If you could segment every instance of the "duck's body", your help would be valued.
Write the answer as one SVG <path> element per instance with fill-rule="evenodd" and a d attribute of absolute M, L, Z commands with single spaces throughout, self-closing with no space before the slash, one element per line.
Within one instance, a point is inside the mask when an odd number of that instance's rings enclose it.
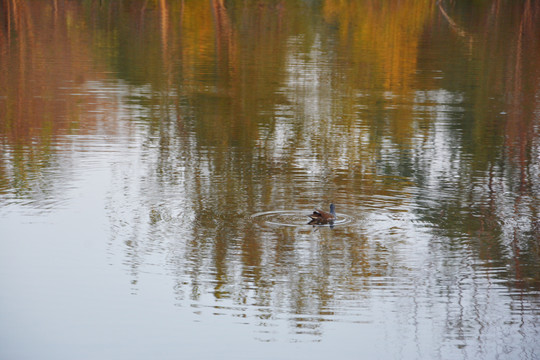
<path fill-rule="evenodd" d="M 337 217 L 335 212 L 335 208 L 334 204 L 330 204 L 330 212 L 326 212 L 318 209 L 316 209 L 312 214 L 308 215 L 312 220 L 308 223 L 311 224 L 325 224 L 333 222 Z"/>

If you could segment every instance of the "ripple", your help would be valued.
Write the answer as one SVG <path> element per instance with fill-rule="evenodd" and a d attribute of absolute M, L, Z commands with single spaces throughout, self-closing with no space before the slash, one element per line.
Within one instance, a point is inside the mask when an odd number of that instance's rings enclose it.
<path fill-rule="evenodd" d="M 265 224 L 276 226 L 287 226 L 291 227 L 312 226 L 341 226 L 352 223 L 353 219 L 351 216 L 341 213 L 336 213 L 337 219 L 332 224 L 312 225 L 308 225 L 309 219 L 308 215 L 313 211 L 307 210 L 280 210 L 274 211 L 261 212 L 251 215 L 251 218 Z"/>

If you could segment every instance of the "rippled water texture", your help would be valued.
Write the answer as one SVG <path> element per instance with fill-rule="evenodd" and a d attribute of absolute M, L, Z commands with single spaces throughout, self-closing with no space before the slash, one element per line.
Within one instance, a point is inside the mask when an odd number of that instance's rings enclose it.
<path fill-rule="evenodd" d="M 0 4 L 0 359 L 490 359 L 538 359 L 540 355 L 540 1 L 333 1 L 61 1 L 3 0 Z M 327 211 L 330 203 L 336 204 L 337 218 L 332 224 L 308 225 L 313 208 Z"/>
<path fill-rule="evenodd" d="M 251 217 L 256 223 L 278 226 L 299 227 L 308 226 L 312 226 L 308 221 L 312 220 L 308 217 L 313 211 L 305 210 L 306 211 L 297 210 L 279 210 L 277 211 L 272 211 L 262 212 L 251 215 Z M 354 220 L 351 216 L 337 212 L 336 220 L 324 224 L 316 224 L 316 226 L 342 226 L 350 223 Z"/>

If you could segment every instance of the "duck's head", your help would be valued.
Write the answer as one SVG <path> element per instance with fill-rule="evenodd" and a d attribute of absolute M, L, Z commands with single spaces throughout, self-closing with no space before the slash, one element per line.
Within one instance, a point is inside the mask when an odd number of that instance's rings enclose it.
<path fill-rule="evenodd" d="M 335 218 L 336 218 L 335 207 L 335 206 L 332 202 L 330 205 L 330 212 L 334 217 Z"/>

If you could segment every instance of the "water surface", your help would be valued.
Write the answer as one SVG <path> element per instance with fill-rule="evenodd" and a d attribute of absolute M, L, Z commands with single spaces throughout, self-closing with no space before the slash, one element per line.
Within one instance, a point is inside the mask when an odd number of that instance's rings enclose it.
<path fill-rule="evenodd" d="M 368 1 L 219 1 L 41 2 L 8 0 L 3 5 L 0 37 L 0 359 L 182 358 L 291 359 L 359 358 L 382 359 L 534 359 L 540 357 L 540 206 L 539 5 L 535 2 L 404 1 L 383 3 Z M 334 202 L 340 222 L 331 226 L 308 226 L 308 214 L 315 208 L 327 209 Z"/>

